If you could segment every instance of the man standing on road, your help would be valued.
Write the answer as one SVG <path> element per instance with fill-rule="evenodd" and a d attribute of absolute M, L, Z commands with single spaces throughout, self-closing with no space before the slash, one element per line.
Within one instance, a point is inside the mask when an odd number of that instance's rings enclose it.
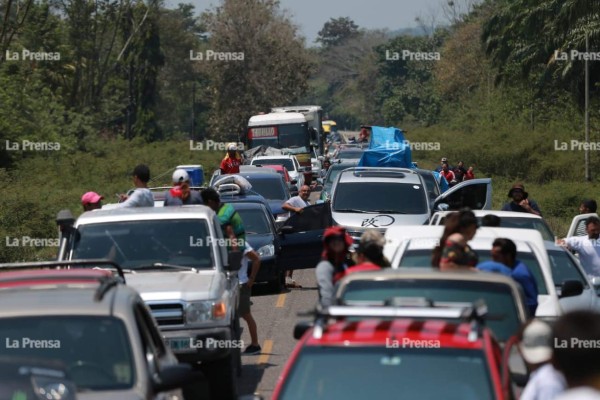
<path fill-rule="evenodd" d="M 508 197 L 512 198 L 511 202 L 507 203 L 502 207 L 502 211 L 510 211 L 531 213 L 535 215 L 541 216 L 541 212 L 538 205 L 534 200 L 528 199 L 528 194 L 529 193 L 525 192 L 524 185 L 520 183 L 515 183 L 512 187 L 508 193 Z"/>
<path fill-rule="evenodd" d="M 579 255 L 579 259 L 582 266 L 588 275 L 593 276 L 600 276 L 600 218 L 593 216 L 587 218 L 585 223 L 587 236 L 573 236 L 558 241 L 558 245 L 566 245 L 569 250 L 576 251 Z"/>
<path fill-rule="evenodd" d="M 231 204 L 221 203 L 220 200 L 220 196 L 216 190 L 212 188 L 208 188 L 202 191 L 201 196 L 204 204 L 216 212 L 222 227 L 223 234 L 227 241 L 227 248 L 231 251 L 242 251 L 246 240 L 245 229 L 241 217 L 233 207 Z"/>
<path fill-rule="evenodd" d="M 227 153 L 221 162 L 220 166 L 221 174 L 238 174 L 240 171 L 240 166 L 242 162 L 241 158 L 238 153 L 238 149 L 236 143 L 231 143 L 227 145 Z"/>
<path fill-rule="evenodd" d="M 531 372 L 530 377 L 521 395 L 520 400 L 553 400 L 560 394 L 566 390 L 566 383 L 563 375 L 553 367 L 551 362 L 553 353 L 552 332 L 551 326 L 547 323 L 539 319 L 533 319 L 525 324 L 520 335 L 519 349 Z"/>
<path fill-rule="evenodd" d="M 246 321 L 251 339 L 251 343 L 242 354 L 249 355 L 254 355 L 261 353 L 261 347 L 258 342 L 257 325 L 251 313 L 251 289 L 254 284 L 257 275 L 260 268 L 260 255 L 250 246 L 248 242 L 245 242 L 245 246 L 244 255 L 238 275 L 240 287 L 240 297 L 238 309 L 239 315 Z M 248 266 L 250 260 L 251 264 L 250 276 L 248 276 Z"/>
<path fill-rule="evenodd" d="M 511 277 L 522 286 L 526 298 L 526 302 L 531 316 L 534 316 L 538 305 L 537 297 L 539 292 L 536 281 L 528 267 L 521 261 L 516 259 L 517 251 L 515 243 L 512 240 L 504 238 L 498 238 L 493 241 L 491 254 L 493 260 L 503 264 L 512 270 Z"/>
<path fill-rule="evenodd" d="M 600 341 L 600 314 L 585 310 L 580 310 L 565 314 L 556 321 L 553 327 L 553 365 L 563 373 L 569 389 L 554 399 L 557 400 L 600 400 L 600 364 L 598 360 L 600 356 L 600 349 L 597 345 Z"/>
<path fill-rule="evenodd" d="M 183 169 L 178 169 L 174 171 L 172 178 L 174 187 L 167 191 L 164 203 L 164 206 L 177 206 L 193 204 L 203 204 L 201 196 L 199 192 L 190 190 L 190 183 L 189 174 Z"/>
<path fill-rule="evenodd" d="M 299 194 L 296 196 L 292 197 L 282 204 L 282 208 L 288 211 L 297 213 L 301 213 L 306 206 L 310 205 L 309 200 L 311 188 L 307 185 L 303 185 L 300 189 Z"/>
<path fill-rule="evenodd" d="M 304 208 L 310 205 L 309 200 L 311 188 L 307 185 L 304 185 L 300 188 L 299 195 L 293 197 L 284 202 L 282 206 L 284 210 L 296 213 L 302 213 Z M 292 288 L 301 288 L 292 277 L 293 277 L 293 270 L 288 270 L 286 274 L 286 286 Z"/>
<path fill-rule="evenodd" d="M 146 165 L 140 164 L 134 168 L 132 175 L 133 175 L 133 181 L 136 188 L 130 196 L 124 195 L 120 195 L 120 203 L 116 206 L 120 208 L 133 207 L 154 207 L 154 198 L 151 191 L 148 188 L 148 183 L 150 179 L 150 170 Z"/>

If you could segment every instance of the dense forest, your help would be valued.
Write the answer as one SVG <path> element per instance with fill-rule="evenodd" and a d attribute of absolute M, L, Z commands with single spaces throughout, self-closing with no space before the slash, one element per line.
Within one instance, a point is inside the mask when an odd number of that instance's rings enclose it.
<path fill-rule="evenodd" d="M 419 34 L 364 29 L 346 16 L 332 16 L 320 31 L 316 43 L 307 43 L 290 16 L 276 0 L 224 0 L 209 10 L 196 10 L 188 3 L 169 10 L 161 1 L 0 0 L 0 241 L 0 261 L 52 256 L 54 249 L 16 248 L 7 245 L 11 237 L 55 238 L 54 216 L 62 207 L 79 211 L 79 195 L 93 189 L 109 198 L 131 186 L 130 171 L 137 162 L 146 162 L 156 174 L 182 163 L 200 163 L 209 174 L 222 153 L 190 151 L 188 140 L 233 140 L 243 133 L 249 116 L 280 105 L 319 104 L 341 129 L 354 130 L 365 124 L 402 127 L 410 141 L 440 143 L 441 151 L 415 151 L 413 157 L 426 167 L 434 167 L 442 156 L 475 165 L 477 175 L 494 178 L 494 206 L 501 206 L 511 182 L 522 180 L 558 234 L 563 234 L 582 197 L 597 197 L 600 160 L 600 3 L 596 0 L 467 0 L 442 2 L 438 19 L 419 17 Z M 585 65 L 589 66 L 590 182 L 586 182 L 584 169 Z"/>

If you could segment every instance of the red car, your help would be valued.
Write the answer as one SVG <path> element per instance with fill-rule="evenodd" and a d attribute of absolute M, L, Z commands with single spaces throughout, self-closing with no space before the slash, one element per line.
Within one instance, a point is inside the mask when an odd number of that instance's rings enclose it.
<path fill-rule="evenodd" d="M 298 194 L 297 182 L 294 180 L 292 180 L 290 176 L 286 167 L 282 165 L 262 165 L 262 167 L 269 168 L 276 170 L 279 174 L 283 176 L 284 180 L 288 186 L 288 189 L 289 187 L 292 196 L 294 196 Z"/>
<path fill-rule="evenodd" d="M 273 395 L 273 400 L 292 399 L 376 399 L 463 400 L 509 399 L 509 383 L 502 384 L 502 355 L 500 347 L 489 330 L 482 325 L 479 316 L 464 320 L 465 315 L 477 308 L 381 307 L 334 306 L 317 315 L 315 324 L 297 324 L 294 335 L 301 338 L 280 376 Z M 330 325 L 324 322 L 329 318 L 336 318 Z"/>

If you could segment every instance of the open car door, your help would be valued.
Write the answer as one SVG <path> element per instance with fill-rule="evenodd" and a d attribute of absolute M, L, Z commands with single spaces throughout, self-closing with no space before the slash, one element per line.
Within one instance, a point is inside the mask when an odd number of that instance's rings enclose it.
<path fill-rule="evenodd" d="M 458 210 L 464 207 L 467 207 L 473 210 L 487 210 L 491 209 L 492 203 L 492 191 L 491 178 L 482 178 L 480 179 L 474 179 L 462 182 L 452 187 L 436 198 L 433 211 Z"/>
<path fill-rule="evenodd" d="M 320 260 L 320 258 L 323 247 L 322 243 L 324 230 L 332 225 L 330 202 L 319 203 L 304 208 L 302 213 L 293 215 L 287 220 L 279 231 L 282 249 L 280 257 L 279 264 L 283 269 L 288 270 L 314 268 Z"/>

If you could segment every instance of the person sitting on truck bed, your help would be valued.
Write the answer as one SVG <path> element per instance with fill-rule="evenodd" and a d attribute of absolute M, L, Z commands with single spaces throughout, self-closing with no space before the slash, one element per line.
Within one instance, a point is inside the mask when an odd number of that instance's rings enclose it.
<path fill-rule="evenodd" d="M 154 198 L 151 191 L 148 188 L 147 184 L 150 179 L 150 170 L 146 165 L 140 164 L 134 168 L 132 175 L 133 175 L 133 181 L 136 188 L 130 196 L 124 195 L 120 195 L 120 203 L 116 206 L 121 208 L 128 207 L 154 207 Z"/>
<path fill-rule="evenodd" d="M 190 181 L 189 174 L 183 169 L 178 169 L 174 171 L 172 178 L 174 187 L 167 191 L 164 203 L 164 206 L 177 206 L 193 204 L 204 204 L 201 196 L 199 192 L 194 190 L 190 190 Z"/>

